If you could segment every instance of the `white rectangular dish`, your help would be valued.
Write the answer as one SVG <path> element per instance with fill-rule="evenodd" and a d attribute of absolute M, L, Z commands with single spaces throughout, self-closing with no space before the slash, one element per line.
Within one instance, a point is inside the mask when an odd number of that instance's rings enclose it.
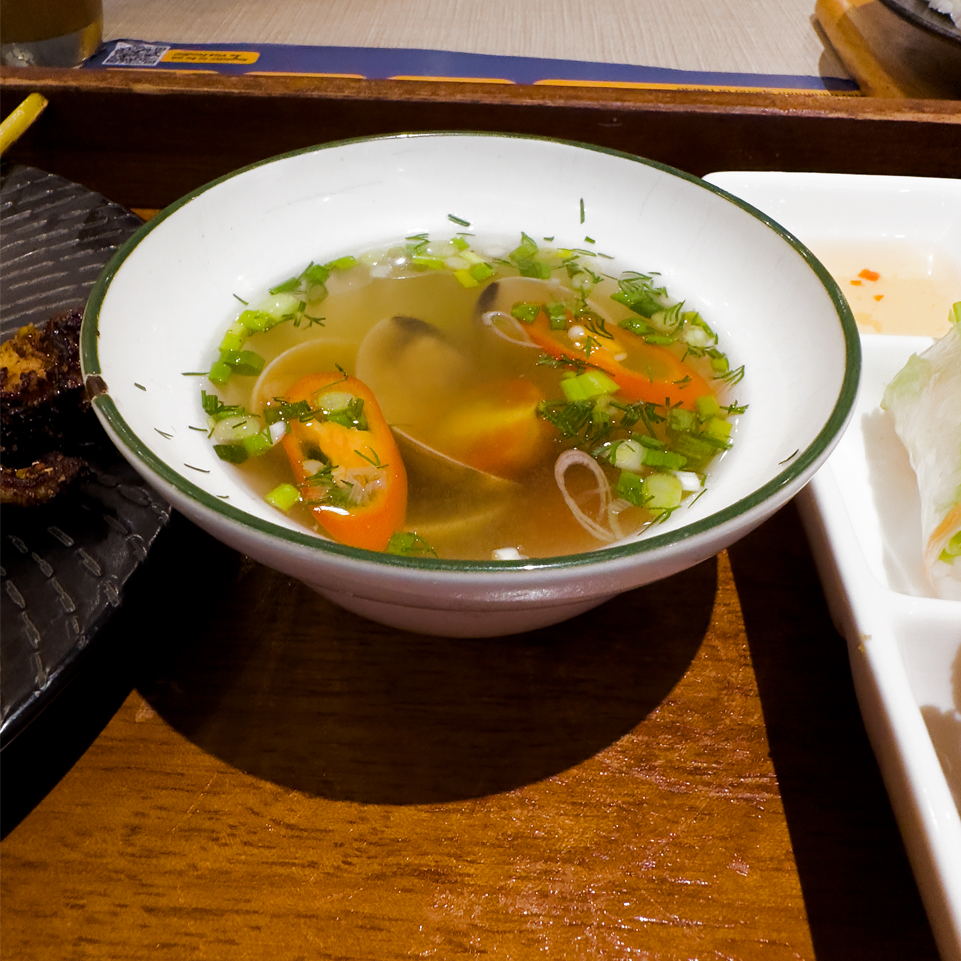
<path fill-rule="evenodd" d="M 860 395 L 851 425 L 829 460 L 797 499 L 835 623 L 846 638 L 860 705 L 940 951 L 946 961 L 961 960 L 961 602 L 933 598 L 922 571 L 919 494 L 906 452 L 879 403 L 886 385 L 913 353 L 920 352 L 946 330 L 949 304 L 961 299 L 961 181 L 821 174 L 722 172 L 704 178 L 753 205 L 794 234 L 826 264 L 848 298 L 862 331 L 863 362 Z"/>

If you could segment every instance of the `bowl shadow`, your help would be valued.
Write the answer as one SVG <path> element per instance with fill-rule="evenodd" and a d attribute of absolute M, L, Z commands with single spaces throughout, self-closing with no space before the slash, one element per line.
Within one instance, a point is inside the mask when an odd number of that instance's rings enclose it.
<path fill-rule="evenodd" d="M 717 566 L 714 558 L 666 581 L 630 592 L 565 623 L 529 633 L 499 638 L 448 639 L 403 632 L 367 621 L 336 606 L 295 581 L 252 562 L 243 567 L 228 592 L 232 607 L 191 622 L 174 651 L 139 685 L 140 693 L 169 724 L 205 751 L 250 774 L 310 795 L 368 803 L 409 804 L 459 800 L 510 790 L 566 770 L 615 742 L 658 706 L 687 669 L 708 628 L 716 590 Z"/>
<path fill-rule="evenodd" d="M 863 722 L 855 693 L 846 644 L 833 625 L 795 505 L 791 504 L 728 550 L 739 595 L 768 738 L 817 958 L 821 961 L 850 961 L 863 958 L 873 961 L 936 961 L 938 954 L 907 856 Z"/>

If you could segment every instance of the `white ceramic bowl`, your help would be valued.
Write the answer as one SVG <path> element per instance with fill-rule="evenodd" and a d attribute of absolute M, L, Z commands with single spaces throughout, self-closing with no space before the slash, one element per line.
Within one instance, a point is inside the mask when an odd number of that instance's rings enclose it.
<path fill-rule="evenodd" d="M 854 320 L 836 284 L 806 248 L 758 211 L 694 177 L 649 161 L 599 148 L 533 137 L 433 132 L 323 145 L 263 162 L 202 187 L 153 218 L 117 254 L 90 295 L 81 337 L 84 374 L 100 376 L 108 389 L 94 400 L 98 417 L 128 460 L 186 516 L 235 549 L 300 580 L 349 610 L 400 628 L 451 636 L 488 636 L 533 629 L 571 617 L 623 592 L 685 569 L 715 554 L 762 522 L 800 490 L 827 456 L 847 424 L 857 392 L 860 356 Z M 750 407 L 738 422 L 734 448 L 712 469 L 708 493 L 645 536 L 589 553 L 540 560 L 461 562 L 410 559 L 362 551 L 321 540 L 261 501 L 213 451 L 204 433 L 188 428 L 201 422 L 198 380 L 183 373 L 208 369 L 224 330 L 236 315 L 236 295 L 248 301 L 291 274 L 292 268 L 428 230 L 434 237 L 452 233 L 449 214 L 465 218 L 480 235 L 518 238 L 521 231 L 578 246 L 587 233 L 623 267 L 660 272 L 669 290 L 703 313 L 734 363 L 747 369 L 736 398 Z"/>

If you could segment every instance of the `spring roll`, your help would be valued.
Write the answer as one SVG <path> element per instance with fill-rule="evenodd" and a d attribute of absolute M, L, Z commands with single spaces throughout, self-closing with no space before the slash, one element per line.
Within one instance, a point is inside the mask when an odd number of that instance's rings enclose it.
<path fill-rule="evenodd" d="M 884 391 L 882 406 L 893 415 L 896 432 L 906 448 L 918 482 L 921 504 L 923 565 L 936 597 L 961 600 L 961 305 L 960 301 L 952 307 L 950 331 L 920 355 L 913 355 Z"/>

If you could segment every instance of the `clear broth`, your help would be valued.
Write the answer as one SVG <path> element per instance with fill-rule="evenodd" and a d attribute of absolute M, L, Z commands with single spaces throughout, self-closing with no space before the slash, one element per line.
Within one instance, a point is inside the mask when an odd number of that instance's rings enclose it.
<path fill-rule="evenodd" d="M 397 315 L 416 318 L 434 326 L 454 352 L 468 359 L 469 375 L 460 377 L 456 359 L 449 365 L 426 366 L 413 380 L 436 380 L 435 420 L 463 400 L 463 393 L 489 377 L 516 377 L 531 380 L 547 398 L 561 397 L 560 370 L 533 363 L 538 351 L 512 347 L 483 331 L 477 320 L 476 309 L 481 288 L 464 289 L 449 271 L 429 271 L 413 277 L 368 277 L 365 266 L 355 268 L 362 282 L 351 285 L 349 275 L 335 284 L 322 304 L 323 324 L 303 329 L 286 322 L 252 337 L 249 344 L 269 363 L 304 342 L 324 343 L 322 369 L 342 368 L 345 373 L 357 376 L 358 348 L 376 324 Z M 606 545 L 575 520 L 555 480 L 554 463 L 568 445 L 559 435 L 551 439 L 536 463 L 505 482 L 469 474 L 466 483 L 452 483 L 430 476 L 431 468 L 405 460 L 410 484 L 405 530 L 417 532 L 443 558 L 490 560 L 494 550 L 515 548 L 524 557 L 546 557 L 592 550 Z M 265 455 L 250 460 L 239 468 L 256 493 L 263 496 L 280 482 L 291 480 L 290 467 L 280 444 Z M 387 421 L 429 444 L 434 430 L 430 410 L 421 410 L 416 424 L 397 414 L 396 405 L 377 395 Z M 218 392 L 226 404 L 240 404 L 258 414 L 261 404 L 252 395 L 255 377 L 234 377 Z M 590 296 L 591 305 L 604 301 L 603 313 L 614 324 L 631 311 L 606 299 L 617 283 L 604 280 Z M 567 475 L 573 491 L 589 500 L 595 483 L 586 469 L 575 466 Z M 636 532 L 653 519 L 644 508 L 630 507 L 622 517 Z M 308 506 L 297 504 L 288 513 L 305 526 L 321 533 Z M 304 371 L 299 371 L 277 381 L 290 386 Z M 702 362 L 695 366 L 703 374 L 709 366 Z"/>

